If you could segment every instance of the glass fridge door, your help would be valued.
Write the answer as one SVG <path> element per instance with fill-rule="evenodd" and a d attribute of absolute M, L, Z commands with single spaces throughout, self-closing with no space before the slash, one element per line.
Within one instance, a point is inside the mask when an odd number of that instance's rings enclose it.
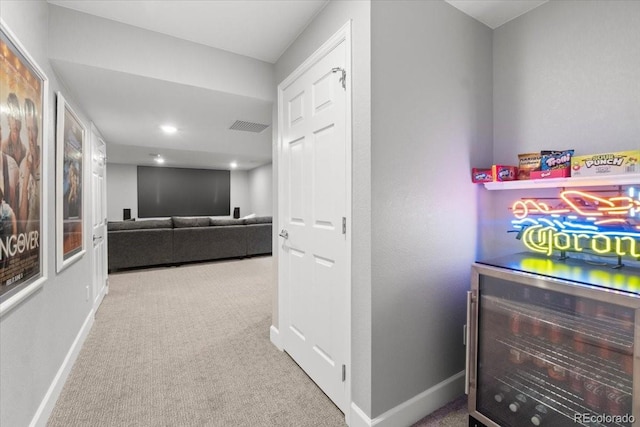
<path fill-rule="evenodd" d="M 635 396 L 633 383 L 635 311 L 632 307 L 605 302 L 607 291 L 602 291 L 603 298 L 591 299 L 556 291 L 543 287 L 529 286 L 486 275 L 480 275 L 477 308 L 476 410 L 501 426 L 625 426 L 635 426 L 632 414 Z"/>

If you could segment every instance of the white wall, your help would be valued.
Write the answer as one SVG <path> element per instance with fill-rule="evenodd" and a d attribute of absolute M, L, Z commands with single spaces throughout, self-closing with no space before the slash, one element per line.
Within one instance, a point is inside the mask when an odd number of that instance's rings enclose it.
<path fill-rule="evenodd" d="M 433 391 L 419 398 L 422 411 L 434 410 L 463 392 L 463 377 L 457 376 L 464 370 L 465 348 L 462 341 L 463 325 L 466 321 L 466 293 L 470 285 L 470 265 L 475 259 L 477 188 L 470 182 L 469 172 L 473 164 L 491 160 L 492 136 L 492 30 L 442 1 L 373 1 L 372 6 L 372 190 L 372 384 L 372 415 L 377 416 L 419 395 L 446 380 L 454 381 L 451 387 Z"/>
<path fill-rule="evenodd" d="M 41 236 L 47 262 L 45 273 L 47 279 L 42 288 L 0 318 L 0 426 L 26 426 L 35 421 L 44 426 L 76 355 L 83 340 L 82 332 L 87 332 L 93 318 L 91 298 L 87 298 L 87 290 L 92 288 L 92 266 L 90 252 L 60 273 L 56 273 L 55 252 L 54 190 L 55 176 L 55 92 L 60 90 L 88 129 L 90 122 L 82 109 L 75 102 L 57 79 L 48 61 L 48 4 L 44 1 L 14 1 L 0 0 L 2 18 L 49 78 L 49 96 L 46 108 L 48 127 L 46 133 L 42 133 L 42 144 L 48 148 L 48 156 L 44 159 L 47 168 L 48 190 L 44 211 L 47 232 Z M 84 210 L 87 220 L 91 217 L 91 193 L 85 191 Z M 91 248 L 91 233 L 85 233 L 84 247 Z M 85 228 L 90 229 L 88 220 Z"/>
<path fill-rule="evenodd" d="M 123 208 L 131 208 L 132 218 L 138 218 L 137 183 L 137 165 L 107 163 L 107 195 L 108 217 L 108 221 L 119 221 L 123 219 Z M 230 172 L 230 217 L 233 213 L 233 207 L 240 207 L 241 216 L 251 213 L 251 197 L 249 171 L 234 171 Z M 258 185 L 265 185 L 261 180 L 256 181 Z"/>
<path fill-rule="evenodd" d="M 137 188 L 137 166 L 133 165 L 123 164 L 107 163 L 107 213 L 108 221 L 119 221 L 123 220 L 123 208 L 131 209 L 131 218 L 138 218 Z"/>
<path fill-rule="evenodd" d="M 251 213 L 251 202 L 249 184 L 250 186 L 249 175 L 247 171 L 242 171 L 232 170 L 230 176 L 230 216 L 232 216 L 234 207 L 239 207 L 241 217 Z"/>
<path fill-rule="evenodd" d="M 640 62 L 640 1 L 551 1 L 494 30 L 494 140 L 493 163 L 517 164 L 517 154 L 546 149 L 575 149 L 576 155 L 635 149 L 640 149 L 640 79 L 638 75 Z M 487 258 L 525 250 L 524 246 L 506 231 L 510 228 L 510 214 L 508 208 L 515 199 L 526 196 L 557 196 L 557 190 L 482 192 L 488 210 L 480 212 L 484 215 L 481 257 Z"/>
<path fill-rule="evenodd" d="M 253 169 L 248 172 L 249 176 L 250 208 L 251 212 L 255 213 L 259 216 L 273 216 L 273 181 L 272 177 L 273 173 L 273 168 L 271 163 L 257 168 Z"/>

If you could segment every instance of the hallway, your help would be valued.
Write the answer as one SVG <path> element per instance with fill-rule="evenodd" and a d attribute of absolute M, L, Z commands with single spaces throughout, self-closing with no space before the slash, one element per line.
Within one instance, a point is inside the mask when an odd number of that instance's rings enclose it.
<path fill-rule="evenodd" d="M 124 272 L 109 275 L 110 289 L 96 316 L 96 320 L 49 420 L 48 426 L 243 426 L 314 426 L 336 427 L 345 425 L 344 416 L 294 362 L 270 342 L 272 286 L 272 256 Z"/>

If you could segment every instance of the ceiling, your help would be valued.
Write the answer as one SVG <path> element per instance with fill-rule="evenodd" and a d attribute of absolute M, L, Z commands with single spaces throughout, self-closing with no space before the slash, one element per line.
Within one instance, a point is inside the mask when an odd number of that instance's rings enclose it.
<path fill-rule="evenodd" d="M 213 1 L 193 0 L 161 0 L 157 1 L 107 0 L 47 0 L 50 3 L 138 27 L 268 62 L 275 63 L 279 57 L 315 16 L 326 4 L 329 0 L 217 0 Z"/>
<path fill-rule="evenodd" d="M 549 0 L 444 0 L 448 3 L 491 28 L 494 29 L 519 16 L 547 2 Z"/>
<path fill-rule="evenodd" d="M 56 60 L 52 60 L 52 65 L 64 79 L 73 82 L 73 93 L 79 97 L 107 142 L 108 161 L 112 163 L 154 165 L 152 154 L 161 154 L 166 160 L 165 166 L 228 169 L 231 162 L 235 161 L 241 169 L 250 169 L 271 162 L 271 127 L 258 134 L 228 129 L 238 119 L 265 124 L 271 124 L 272 108 L 271 102 L 126 73 Z M 179 129 L 175 134 L 167 135 L 158 126 L 162 123 L 174 124 Z"/>
<path fill-rule="evenodd" d="M 87 113 L 107 143 L 108 163 L 155 165 L 153 155 L 160 154 L 166 159 L 164 166 L 223 169 L 229 169 L 232 161 L 242 171 L 272 162 L 272 127 L 256 133 L 228 129 L 237 120 L 272 125 L 272 103 L 265 100 L 207 89 L 74 62 L 52 59 L 52 66 L 66 87 L 72 100 Z M 145 1 L 116 0 L 47 0 L 51 4 L 74 10 L 267 62 L 274 63 L 329 0 L 292 1 L 288 0 Z M 164 135 L 158 126 L 168 120 L 179 129 L 174 135 Z"/>
<path fill-rule="evenodd" d="M 106 141 L 109 162 L 145 165 L 154 164 L 152 155 L 160 154 L 167 159 L 164 166 L 227 169 L 232 161 L 238 163 L 238 169 L 247 170 L 271 162 L 272 126 L 258 134 L 228 129 L 235 120 L 272 124 L 272 103 L 267 101 L 91 66 L 51 59 L 55 71 L 68 88 L 72 97 L 92 120 Z M 329 0 L 164 0 L 160 1 L 124 0 L 47 0 L 52 4 L 267 62 L 275 63 L 279 57 L 325 6 Z M 543 3 L 538 0 L 507 0 L 495 1 L 473 0 L 444 0 L 493 29 Z M 158 127 L 168 117 L 179 130 L 175 135 L 164 135 Z"/>

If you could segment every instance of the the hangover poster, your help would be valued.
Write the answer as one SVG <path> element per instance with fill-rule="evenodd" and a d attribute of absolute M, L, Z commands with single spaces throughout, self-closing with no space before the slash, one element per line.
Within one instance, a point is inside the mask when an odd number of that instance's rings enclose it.
<path fill-rule="evenodd" d="M 42 174 L 43 80 L 4 32 L 0 30 L 0 230 L 0 302 L 5 301 L 27 284 L 41 276 L 42 265 L 41 234 L 42 214 L 41 210 L 42 200 L 41 178 Z"/>

